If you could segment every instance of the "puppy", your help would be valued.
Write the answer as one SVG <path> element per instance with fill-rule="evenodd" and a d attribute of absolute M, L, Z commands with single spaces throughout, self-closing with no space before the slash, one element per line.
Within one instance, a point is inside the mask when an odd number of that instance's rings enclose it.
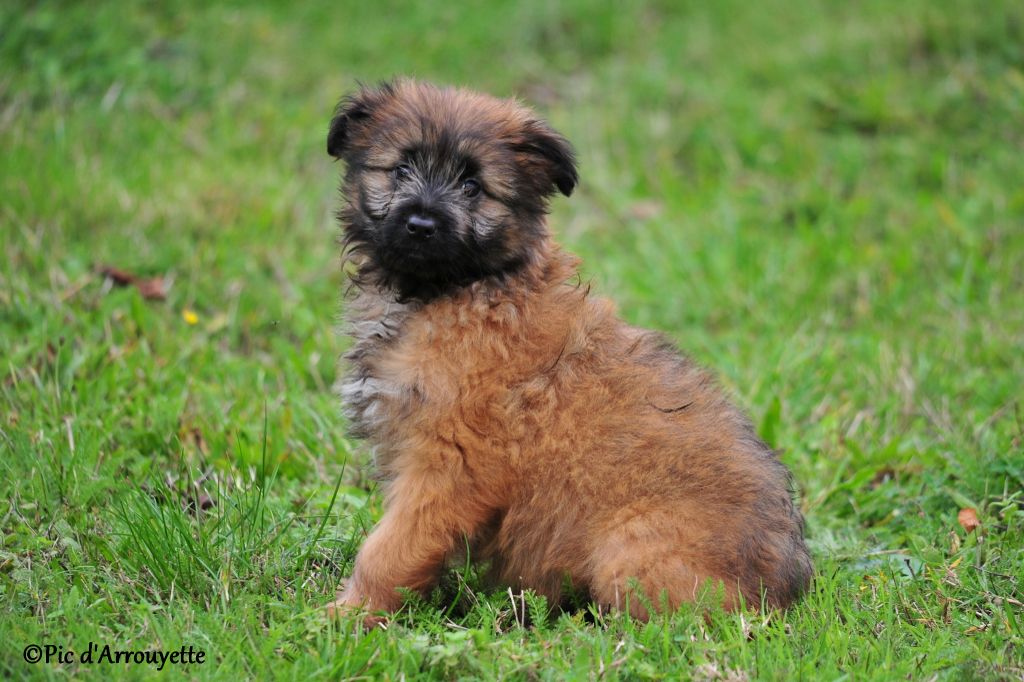
<path fill-rule="evenodd" d="M 353 434 L 369 441 L 386 493 L 386 512 L 359 551 L 351 578 L 332 607 L 336 612 L 364 611 L 369 625 L 401 605 L 400 587 L 424 593 L 434 585 L 448 558 L 468 548 L 472 559 L 488 562 L 491 577 L 500 584 L 534 590 L 556 605 L 567 580 L 603 607 L 625 609 L 638 618 L 697 599 L 707 582 L 716 588 L 727 606 L 787 607 L 807 588 L 813 569 L 803 538 L 803 520 L 791 501 L 788 470 L 758 437 L 747 418 L 723 396 L 708 374 L 685 358 L 660 334 L 630 326 L 616 317 L 612 304 L 578 283 L 578 260 L 556 246 L 546 224 L 548 200 L 556 191 L 570 196 L 578 180 L 571 144 L 518 102 L 405 79 L 362 90 L 342 101 L 329 129 L 327 152 L 346 163 L 341 218 L 354 287 L 345 312 L 353 341 L 341 390 Z"/>

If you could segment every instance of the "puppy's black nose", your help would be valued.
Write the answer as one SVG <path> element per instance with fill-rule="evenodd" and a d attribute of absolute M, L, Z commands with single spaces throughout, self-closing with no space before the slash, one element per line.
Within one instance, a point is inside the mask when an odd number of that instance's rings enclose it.
<path fill-rule="evenodd" d="M 436 231 L 437 225 L 434 218 L 417 214 L 413 214 L 408 220 L 407 225 L 407 230 L 411 236 L 422 238 L 430 238 Z"/>

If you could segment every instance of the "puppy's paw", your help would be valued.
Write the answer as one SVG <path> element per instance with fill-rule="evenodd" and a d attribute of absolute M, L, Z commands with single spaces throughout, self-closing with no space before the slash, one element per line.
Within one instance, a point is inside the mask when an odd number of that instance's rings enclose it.
<path fill-rule="evenodd" d="M 387 620 L 385 616 L 369 612 L 367 606 L 369 600 L 353 589 L 350 582 L 344 581 L 336 596 L 336 599 L 325 607 L 329 618 L 336 619 L 361 616 L 360 623 L 364 629 L 369 630 L 379 626 L 386 627 Z"/>

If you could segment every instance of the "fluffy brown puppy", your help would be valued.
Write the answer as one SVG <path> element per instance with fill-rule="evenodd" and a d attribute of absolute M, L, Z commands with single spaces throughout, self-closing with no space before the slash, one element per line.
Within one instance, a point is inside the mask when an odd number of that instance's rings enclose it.
<path fill-rule="evenodd" d="M 577 260 L 554 244 L 546 224 L 547 199 L 557 190 L 569 196 L 578 179 L 570 143 L 518 102 L 403 79 L 344 99 L 330 126 L 328 152 L 346 162 L 341 218 L 355 286 L 346 311 L 353 341 L 341 390 L 354 433 L 370 442 L 386 492 L 386 512 L 357 555 L 353 575 L 332 607 L 341 611 L 391 612 L 401 605 L 400 587 L 423 592 L 435 584 L 447 560 L 468 545 L 473 559 L 487 561 L 496 582 L 535 590 L 557 604 L 565 579 L 588 592 L 596 603 L 647 617 L 647 605 L 672 607 L 695 598 L 707 580 L 721 587 L 726 605 L 787 606 L 807 587 L 813 569 L 802 536 L 802 519 L 791 500 L 787 470 L 705 372 L 685 358 L 660 334 L 630 326 L 617 318 L 612 304 L 577 283 Z"/>

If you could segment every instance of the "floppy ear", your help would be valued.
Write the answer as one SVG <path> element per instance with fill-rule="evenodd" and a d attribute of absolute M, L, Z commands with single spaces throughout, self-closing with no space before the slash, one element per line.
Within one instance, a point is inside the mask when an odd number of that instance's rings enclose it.
<path fill-rule="evenodd" d="M 556 189 L 566 196 L 570 196 L 578 182 L 578 175 L 574 150 L 568 140 L 541 121 L 533 120 L 524 126 L 522 138 L 512 145 L 516 151 L 529 157 L 528 167 L 538 165 L 546 181 L 546 187 L 542 188 L 542 193 L 549 195 Z"/>
<path fill-rule="evenodd" d="M 327 140 L 327 150 L 329 155 L 336 158 L 341 158 L 351 142 L 352 129 L 370 117 L 374 109 L 393 93 L 393 87 L 388 82 L 374 89 L 364 87 L 358 92 L 345 97 L 339 102 L 334 116 L 330 124 Z"/>

